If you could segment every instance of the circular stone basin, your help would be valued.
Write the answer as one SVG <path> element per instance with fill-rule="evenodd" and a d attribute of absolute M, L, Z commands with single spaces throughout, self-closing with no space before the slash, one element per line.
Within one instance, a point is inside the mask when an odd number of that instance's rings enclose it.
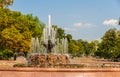
<path fill-rule="evenodd" d="M 68 56 L 64 55 L 60 54 L 62 55 L 48 54 L 31 54 L 28 59 L 28 63 L 31 65 L 37 66 L 38 65 L 56 65 L 65 64 L 69 64 L 70 62 L 68 58 Z"/>

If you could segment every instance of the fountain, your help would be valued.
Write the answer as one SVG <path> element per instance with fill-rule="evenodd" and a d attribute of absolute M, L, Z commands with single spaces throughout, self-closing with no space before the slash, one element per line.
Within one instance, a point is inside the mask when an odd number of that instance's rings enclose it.
<path fill-rule="evenodd" d="M 32 48 L 32 52 L 35 53 L 39 53 L 46 54 L 50 52 L 50 53 L 57 54 L 67 54 L 68 53 L 68 49 L 67 38 L 63 38 L 63 39 L 56 38 L 56 34 L 57 30 L 54 28 L 52 28 L 51 23 L 51 17 L 49 14 L 48 19 L 48 25 L 44 28 L 43 33 L 43 35 L 40 41 L 38 38 L 32 38 L 31 42 Z"/>
<path fill-rule="evenodd" d="M 32 50 L 32 54 L 30 54 L 27 64 L 20 64 L 20 63 L 13 65 L 18 68 L 16 68 L 12 67 L 8 68 L 1 67 L 0 70 L 0 76 L 3 77 L 17 77 L 15 76 L 23 77 L 27 77 L 25 76 L 32 77 L 119 77 L 120 75 L 120 63 L 106 62 L 83 62 L 80 64 L 73 64 L 69 62 L 68 56 L 66 56 L 68 50 L 67 45 L 68 47 L 67 40 L 68 39 L 60 39 L 56 38 L 56 29 L 52 28 L 51 25 L 51 18 L 49 14 L 49 21 L 48 26 L 45 27 L 43 33 L 43 35 L 40 41 L 38 38 L 32 38 L 31 42 Z M 112 64 L 114 67 L 113 69 L 111 66 Z M 39 67 L 45 67 L 45 68 L 38 68 Z M 32 65 L 35 68 L 31 68 Z M 2 62 L 0 63 L 4 63 L 4 64 L 6 63 Z M 46 68 L 47 67 L 49 67 L 51 68 Z M 30 68 L 29 66 L 30 64 Z M 53 68 L 54 67 L 56 68 Z"/>
<path fill-rule="evenodd" d="M 68 54 L 68 48 L 67 39 L 65 38 L 62 39 L 56 38 L 56 34 L 57 30 L 54 28 L 52 28 L 51 23 L 51 17 L 49 14 L 48 19 L 48 25 L 44 28 L 43 33 L 43 35 L 41 39 L 40 40 L 37 38 L 32 38 L 31 42 L 32 48 L 32 53 L 29 57 L 29 61 L 28 59 L 29 64 L 36 66 L 45 65 L 49 66 L 50 65 L 54 65 L 65 64 L 69 64 L 69 60 L 67 55 L 65 54 Z"/>

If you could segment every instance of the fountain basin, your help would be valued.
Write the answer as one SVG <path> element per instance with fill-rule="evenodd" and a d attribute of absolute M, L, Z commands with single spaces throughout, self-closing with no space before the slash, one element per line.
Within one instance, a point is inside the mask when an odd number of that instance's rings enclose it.
<path fill-rule="evenodd" d="M 70 62 L 67 56 L 65 55 L 59 54 L 61 55 L 49 54 L 31 54 L 29 57 L 28 63 L 31 65 L 35 66 L 42 65 L 49 65 L 47 66 L 52 65 L 58 64 L 56 65 L 63 64 L 69 64 Z"/>
<path fill-rule="evenodd" d="M 77 69 L 73 69 L 69 68 L 71 69 L 61 68 L 35 68 L 37 67 L 33 68 L 19 68 L 11 67 L 9 68 L 0 68 L 0 76 L 3 77 L 119 77 L 120 75 L 120 68 L 100 68 L 99 69 L 97 68 L 92 69 L 94 68 L 85 68 Z"/>

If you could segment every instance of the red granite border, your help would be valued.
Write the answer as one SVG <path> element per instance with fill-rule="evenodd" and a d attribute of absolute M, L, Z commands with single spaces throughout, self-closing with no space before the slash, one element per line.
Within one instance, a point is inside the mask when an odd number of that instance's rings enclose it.
<path fill-rule="evenodd" d="M 0 71 L 11 71 L 15 72 L 13 71 L 20 72 L 120 72 L 120 68 L 95 68 L 97 69 L 93 68 L 83 68 L 77 69 L 67 68 L 69 69 L 65 68 L 35 68 L 37 67 L 33 68 L 25 68 L 27 67 L 23 68 L 17 68 L 19 67 L 15 68 L 17 67 L 11 67 L 9 68 L 0 68 Z"/>

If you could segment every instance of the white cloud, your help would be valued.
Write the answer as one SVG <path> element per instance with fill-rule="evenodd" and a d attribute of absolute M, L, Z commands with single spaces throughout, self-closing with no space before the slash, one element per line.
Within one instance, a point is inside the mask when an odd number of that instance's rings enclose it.
<path fill-rule="evenodd" d="M 114 19 L 108 19 L 110 20 L 105 20 L 103 23 L 104 25 L 115 26 L 118 24 L 118 20 Z"/>
<path fill-rule="evenodd" d="M 69 31 L 75 31 L 77 29 L 72 28 L 68 28 L 67 27 L 63 28 L 64 30 Z"/>
<path fill-rule="evenodd" d="M 76 27 L 82 27 L 84 25 L 81 23 L 74 23 L 73 25 Z"/>
<path fill-rule="evenodd" d="M 74 23 L 73 26 L 78 27 L 94 27 L 95 25 L 87 23 L 83 23 L 79 22 L 80 23 Z"/>

